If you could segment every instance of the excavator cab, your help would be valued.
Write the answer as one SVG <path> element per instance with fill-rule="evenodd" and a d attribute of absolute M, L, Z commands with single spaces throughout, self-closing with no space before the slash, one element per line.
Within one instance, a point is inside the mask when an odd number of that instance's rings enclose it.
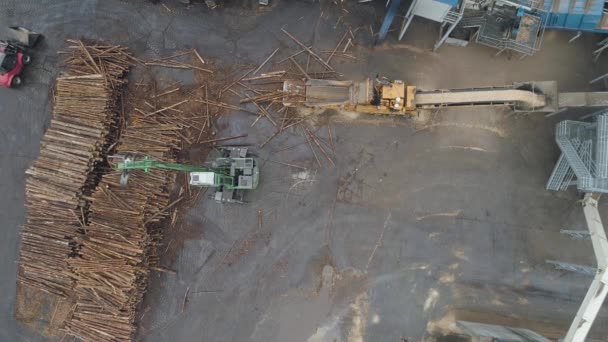
<path fill-rule="evenodd" d="M 406 86 L 403 81 L 399 80 L 389 81 L 376 79 L 374 87 L 374 92 L 371 104 L 377 106 L 378 110 L 383 109 L 398 113 L 412 112 L 416 110 L 414 101 L 415 95 L 416 87 L 412 86 Z"/>

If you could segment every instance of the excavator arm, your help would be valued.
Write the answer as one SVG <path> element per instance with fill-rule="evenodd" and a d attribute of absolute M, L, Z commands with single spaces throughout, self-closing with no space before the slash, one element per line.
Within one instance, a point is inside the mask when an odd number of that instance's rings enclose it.
<path fill-rule="evenodd" d="M 233 190 L 251 190 L 257 187 L 259 179 L 259 172 L 256 160 L 253 158 L 245 158 L 247 149 L 241 148 L 233 148 L 226 151 L 231 153 L 224 157 L 217 158 L 210 167 L 175 163 L 170 163 L 157 160 L 147 157 L 137 160 L 130 156 L 119 156 L 119 161 L 114 164 L 115 169 L 122 171 L 121 178 L 121 183 L 124 187 L 128 181 L 130 171 L 135 170 L 141 170 L 147 172 L 154 169 L 162 169 L 183 172 L 187 172 L 189 177 L 189 184 L 195 186 L 218 188 L 223 188 Z"/>
<path fill-rule="evenodd" d="M 152 169 L 163 169 L 187 172 L 200 172 L 213 171 L 209 168 L 198 166 L 174 163 L 168 163 L 152 159 L 147 157 L 141 160 L 134 160 L 130 158 L 125 158 L 123 161 L 116 164 L 116 169 L 121 170 L 142 170 L 146 172 Z"/>
<path fill-rule="evenodd" d="M 123 171 L 121 175 L 121 185 L 126 186 L 128 182 L 129 175 L 129 171 L 136 170 L 141 170 L 148 172 L 153 169 L 161 169 L 178 171 L 183 172 L 188 172 L 190 180 L 189 183 L 196 186 L 215 187 L 225 185 L 230 186 L 235 182 L 228 174 L 230 168 L 222 167 L 216 167 L 212 168 L 199 166 L 175 163 L 168 163 L 146 157 L 140 160 L 135 160 L 130 157 L 125 157 L 122 161 L 115 164 L 115 169 Z"/>

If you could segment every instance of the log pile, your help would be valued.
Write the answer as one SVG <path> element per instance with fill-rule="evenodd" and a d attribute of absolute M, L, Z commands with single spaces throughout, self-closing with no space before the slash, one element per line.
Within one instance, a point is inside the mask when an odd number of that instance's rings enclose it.
<path fill-rule="evenodd" d="M 175 205 L 187 196 L 180 193 L 176 201 L 169 198 L 179 173 L 163 170 L 131 171 L 127 187 L 119 185 L 119 172 L 109 171 L 108 154 L 144 156 L 175 163 L 179 152 L 193 145 L 211 142 L 211 120 L 227 105 L 210 99 L 216 95 L 212 88 L 215 81 L 210 78 L 213 73 L 181 63 L 195 71 L 202 86 L 192 89 L 171 87 L 157 92 L 155 84 L 141 89 L 146 96 L 135 96 L 134 103 L 127 103 L 128 119 L 118 114 L 118 101 L 121 88 L 126 82 L 122 77 L 134 59 L 121 47 L 70 40 L 71 45 L 64 53 L 67 71 L 57 82 L 52 123 L 42 142 L 40 157 L 28 171 L 27 192 L 28 219 L 23 228 L 19 281 L 38 289 L 64 297 L 75 298 L 74 306 L 64 325 L 65 333 L 85 341 L 131 341 L 136 331 L 137 310 L 145 294 L 150 270 L 158 270 L 163 225 L 168 216 L 175 223 L 176 216 Z M 193 63 L 207 63 L 194 50 Z M 120 112 L 125 110 L 121 100 Z"/>
<path fill-rule="evenodd" d="M 130 176 L 128 187 L 120 187 L 118 175 L 105 175 L 91 199 L 91 215 L 86 234 L 76 239 L 80 247 L 79 257 L 69 259 L 70 268 L 76 276 L 75 291 L 77 300 L 73 313 L 66 326 L 68 333 L 85 341 L 131 341 L 136 331 L 135 320 L 138 306 L 142 300 L 147 286 L 149 269 L 158 264 L 159 246 L 161 237 L 159 225 L 151 223 L 165 217 L 166 211 L 159 214 L 169 201 L 167 187 L 174 183 L 176 174 L 163 171 L 156 170 L 146 173 L 133 172 Z"/>
<path fill-rule="evenodd" d="M 127 80 L 123 77 L 127 69 L 133 65 L 133 62 L 140 62 L 128 52 L 128 48 L 117 45 L 110 45 L 99 43 L 94 43 L 86 44 L 79 40 L 66 40 L 71 44 L 66 50 L 58 53 L 64 57 L 63 64 L 67 68 L 66 75 L 75 76 L 98 74 L 102 76 L 110 89 L 114 91 L 115 97 L 120 94 L 120 88 L 126 84 Z"/>
<path fill-rule="evenodd" d="M 127 187 L 121 186 L 117 172 L 104 175 L 95 192 L 88 199 L 91 203 L 89 220 L 85 234 L 75 239 L 80 248 L 78 257 L 69 260 L 70 267 L 76 276 L 75 291 L 77 301 L 71 317 L 66 326 L 67 333 L 85 341 L 131 341 L 136 331 L 136 313 L 145 293 L 150 269 L 156 269 L 159 261 L 162 227 L 161 222 L 171 214 L 170 209 L 179 199 L 170 203 L 169 193 L 175 184 L 178 173 L 165 170 L 150 170 L 149 172 L 130 171 Z M 134 110 L 131 114 L 126 128 L 119 141 L 116 154 L 146 156 L 175 163 L 175 157 L 181 146 L 180 132 L 184 129 L 177 117 L 160 114 L 166 111 L 151 108 L 149 113 Z M 190 114 L 175 112 L 184 118 Z"/>
<path fill-rule="evenodd" d="M 95 188 L 100 168 L 108 147 L 114 138 L 119 119 L 115 109 L 118 87 L 123 84 L 122 77 L 130 66 L 128 54 L 121 47 L 101 46 L 90 47 L 79 41 L 74 41 L 68 61 L 68 72 L 57 79 L 54 101 L 53 116 L 49 127 L 42 140 L 39 156 L 26 172 L 26 199 L 27 217 L 21 231 L 22 240 L 19 263 L 18 282 L 63 297 L 69 296 L 73 286 L 73 279 L 67 265 L 67 258 L 79 252 L 75 237 L 83 233 L 88 214 L 88 204 L 85 197 Z"/>

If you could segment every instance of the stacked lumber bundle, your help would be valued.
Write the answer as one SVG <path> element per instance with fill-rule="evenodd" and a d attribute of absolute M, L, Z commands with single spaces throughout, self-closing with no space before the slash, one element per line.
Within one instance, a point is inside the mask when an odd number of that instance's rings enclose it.
<path fill-rule="evenodd" d="M 85 341 L 131 341 L 136 331 L 136 313 L 147 287 L 149 270 L 158 266 L 162 227 L 159 223 L 171 213 L 167 210 L 176 202 L 170 203 L 169 193 L 176 180 L 177 173 L 164 170 L 153 170 L 149 172 L 131 171 L 127 187 L 121 186 L 118 173 L 104 175 L 95 192 L 88 199 L 91 203 L 89 221 L 84 235 L 77 237 L 76 241 L 80 247 L 79 257 L 70 259 L 69 264 L 76 277 L 75 290 L 77 301 L 71 318 L 65 327 L 68 333 Z M 175 163 L 175 156 L 179 146 L 179 125 L 156 123 L 154 117 L 135 112 L 120 139 L 116 154 L 134 154 L 145 155 Z"/>
<path fill-rule="evenodd" d="M 114 108 L 118 94 L 115 87 L 125 82 L 121 78 L 131 65 L 126 58 L 116 59 L 112 51 L 119 51 L 123 56 L 127 53 L 120 47 L 95 48 L 98 52 L 92 55 L 84 44 L 78 40 L 69 60 L 74 69 L 70 69 L 66 76 L 58 77 L 55 91 L 53 115 L 50 126 L 42 139 L 40 155 L 26 172 L 26 199 L 27 217 L 21 231 L 22 240 L 19 263 L 18 282 L 63 297 L 69 296 L 73 286 L 73 279 L 67 265 L 67 258 L 79 252 L 75 237 L 82 233 L 88 219 L 88 204 L 84 197 L 95 188 L 100 168 L 108 147 L 113 142 L 119 118 Z M 75 60 L 86 60 L 90 57 L 85 68 Z M 91 71 L 85 72 L 88 67 Z"/>

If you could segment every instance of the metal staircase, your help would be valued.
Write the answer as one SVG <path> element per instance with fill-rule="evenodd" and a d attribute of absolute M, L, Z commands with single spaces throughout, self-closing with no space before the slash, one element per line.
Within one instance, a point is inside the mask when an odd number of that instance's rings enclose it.
<path fill-rule="evenodd" d="M 567 187 L 574 184 L 571 183 L 574 176 L 574 172 L 570 166 L 570 165 L 562 152 L 546 186 L 546 189 L 556 191 L 561 191 L 566 190 Z M 572 143 L 576 150 L 578 151 L 581 145 L 581 141 L 577 139 L 573 139 Z"/>
<path fill-rule="evenodd" d="M 595 157 L 597 169 L 596 172 L 598 178 L 608 178 L 608 115 L 599 115 L 597 123 L 596 153 Z"/>
<path fill-rule="evenodd" d="M 585 192 L 593 192 L 608 193 L 608 112 L 597 116 L 597 122 L 562 121 L 557 125 L 555 141 L 562 152 L 547 183 L 546 188 L 555 191 L 564 190 L 571 185 L 576 185 L 579 190 Z M 572 181 L 576 176 L 576 182 Z"/>
<path fill-rule="evenodd" d="M 459 23 L 462 18 L 462 14 L 456 11 L 450 10 L 445 16 L 443 20 L 446 23 L 452 24 L 456 24 Z"/>

